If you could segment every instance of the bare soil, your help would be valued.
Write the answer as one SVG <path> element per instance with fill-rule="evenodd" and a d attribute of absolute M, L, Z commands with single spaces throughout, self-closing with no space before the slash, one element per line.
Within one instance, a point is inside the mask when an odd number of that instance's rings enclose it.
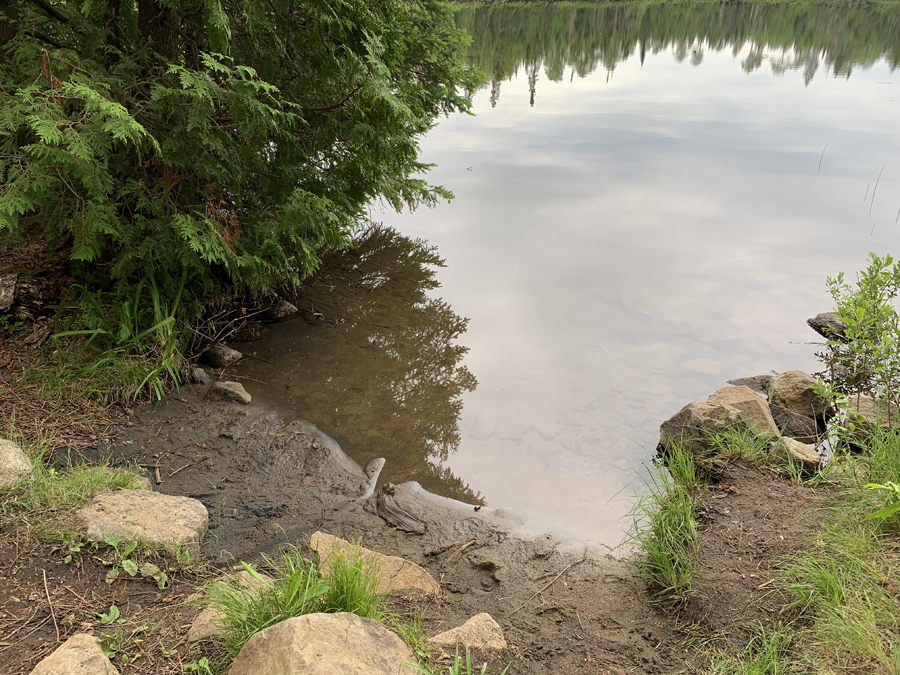
<path fill-rule="evenodd" d="M 86 447 L 87 459 L 107 457 L 115 464 L 142 466 L 158 491 L 198 498 L 209 510 L 212 524 L 203 549 L 207 564 L 197 576 L 178 575 L 163 593 L 151 582 L 130 580 L 106 584 L 102 554 L 86 551 L 64 565 L 65 552 L 44 544 L 26 544 L 8 524 L 0 533 L 0 673 L 26 673 L 59 642 L 79 630 L 118 636 L 123 648 L 114 661 L 122 673 L 181 673 L 183 664 L 210 653 L 210 645 L 186 645 L 184 635 L 198 609 L 183 602 L 204 579 L 241 561 L 260 563 L 286 543 L 304 547 L 316 530 L 349 538 L 386 554 L 401 555 L 423 566 L 440 582 L 445 595 L 435 602 L 398 597 L 399 607 L 422 605 L 427 635 L 455 627 L 478 612 L 488 612 L 501 624 L 510 646 L 506 653 L 474 655 L 500 672 L 509 663 L 509 674 L 648 674 L 685 672 L 696 658 L 669 621 L 672 613 L 709 629 L 727 629 L 739 642 L 743 624 L 761 619 L 782 606 L 784 598 L 771 593 L 772 570 L 817 527 L 813 508 L 825 497 L 807 487 L 792 485 L 783 475 L 736 460 L 727 465 L 717 486 L 696 496 L 701 525 L 701 570 L 697 597 L 682 608 L 662 608 L 635 575 L 632 562 L 577 549 L 561 549 L 549 535 L 529 540 L 510 535 L 473 510 L 470 516 L 425 517 L 429 530 L 420 537 L 395 530 L 375 513 L 374 500 L 356 501 L 365 479 L 336 460 L 320 432 L 304 421 L 256 405 L 205 401 L 202 388 L 187 386 L 160 407 L 134 409 L 114 443 Z M 103 627 L 97 617 L 116 603 L 125 622 Z"/>

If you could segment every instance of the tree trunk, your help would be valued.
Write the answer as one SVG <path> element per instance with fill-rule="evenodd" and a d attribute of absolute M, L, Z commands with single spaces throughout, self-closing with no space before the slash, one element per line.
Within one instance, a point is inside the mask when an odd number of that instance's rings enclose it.
<path fill-rule="evenodd" d="M 167 59 L 173 60 L 176 56 L 177 44 L 177 27 L 173 10 L 162 6 L 155 0 L 138 0 L 138 21 L 141 34 L 145 40 L 149 40 L 153 49 Z"/>
<path fill-rule="evenodd" d="M 15 35 L 16 31 L 16 27 L 15 22 L 18 17 L 19 11 L 19 4 L 18 0 L 0 0 L 0 64 L 4 63 L 8 58 L 7 47 Z"/>

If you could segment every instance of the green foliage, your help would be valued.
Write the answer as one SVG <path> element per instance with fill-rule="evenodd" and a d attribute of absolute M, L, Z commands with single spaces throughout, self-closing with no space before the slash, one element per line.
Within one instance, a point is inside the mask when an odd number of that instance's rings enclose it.
<path fill-rule="evenodd" d="M 37 232 L 59 247 L 70 247 L 74 273 L 93 291 L 108 279 L 118 286 L 136 286 L 152 272 L 163 298 L 176 298 L 179 279 L 192 297 L 199 297 L 226 282 L 240 289 L 262 290 L 303 277 L 315 269 L 322 248 L 345 245 L 373 201 L 382 200 L 396 208 L 432 203 L 451 194 L 414 176 L 429 167 L 418 161 L 418 141 L 440 114 L 469 109 L 468 93 L 480 80 L 459 59 L 468 41 L 454 26 L 446 5 L 438 0 L 319 0 L 298 4 L 286 0 L 198 3 L 193 0 L 29 3 L 22 0 L 0 2 L 0 192 L 0 231 Z"/>
<path fill-rule="evenodd" d="M 108 562 L 103 563 L 111 568 L 107 573 L 105 579 L 106 583 L 110 584 L 120 577 L 120 571 L 123 571 L 133 578 L 140 574 L 141 577 L 154 580 L 157 584 L 160 590 L 165 590 L 169 580 L 167 573 L 152 562 L 141 562 L 132 556 L 138 549 L 141 544 L 140 540 L 128 540 L 124 541 L 119 537 L 105 532 L 103 541 L 114 550 L 115 554 L 114 558 Z"/>
<path fill-rule="evenodd" d="M 752 637 L 740 654 L 717 654 L 712 660 L 709 670 L 709 675 L 779 675 L 789 671 L 785 669 L 784 658 L 793 636 L 790 631 L 776 625 L 771 628 L 760 627 L 757 634 Z"/>
<path fill-rule="evenodd" d="M 886 505 L 882 508 L 870 514 L 866 519 L 876 518 L 886 520 L 894 517 L 900 510 L 900 485 L 890 481 L 885 484 L 868 483 L 865 487 L 869 489 L 884 491 L 885 495 Z"/>
<path fill-rule="evenodd" d="M 860 273 L 855 288 L 846 283 L 843 272 L 828 280 L 828 289 L 836 305 L 836 312 L 845 325 L 845 339 L 829 339 L 826 351 L 819 355 L 828 367 L 835 391 L 849 396 L 862 394 L 878 397 L 884 406 L 885 421 L 891 422 L 892 412 L 900 409 L 900 318 L 895 303 L 900 287 L 900 267 L 890 255 L 880 257 L 872 253 L 867 268 Z M 845 405 L 852 402 L 851 398 L 843 401 Z"/>

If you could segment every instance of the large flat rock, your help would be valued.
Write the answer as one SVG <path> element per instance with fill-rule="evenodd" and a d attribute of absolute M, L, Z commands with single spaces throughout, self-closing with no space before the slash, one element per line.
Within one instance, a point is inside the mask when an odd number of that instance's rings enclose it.
<path fill-rule="evenodd" d="M 384 628 L 376 621 L 348 613 L 310 614 L 286 620 L 257 633 L 248 641 L 236 658 L 228 675 L 411 675 L 416 672 L 414 665 L 417 661 L 410 649 L 398 636 Z"/>
<path fill-rule="evenodd" d="M 124 490 L 112 492 L 104 492 L 95 496 L 92 501 L 76 510 L 76 516 L 80 520 L 84 534 L 89 539 L 102 542 L 106 533 L 126 539 L 139 539 L 152 546 L 172 550 L 180 543 L 182 548 L 198 556 L 201 543 L 208 527 L 208 512 L 201 502 L 189 498 L 139 490 Z"/>
<path fill-rule="evenodd" d="M 0 489 L 12 487 L 22 479 L 32 476 L 33 466 L 31 460 L 21 448 L 14 441 L 0 439 Z"/>
<path fill-rule="evenodd" d="M 87 634 L 76 634 L 68 639 L 65 643 L 44 659 L 31 671 L 31 675 L 120 675 L 118 671 L 104 654 L 95 637 Z"/>
<path fill-rule="evenodd" d="M 434 596 L 440 595 L 441 590 L 439 584 L 421 567 L 400 557 L 384 555 L 356 545 L 328 534 L 317 532 L 311 536 L 310 547 L 317 552 L 323 572 L 329 573 L 335 554 L 352 553 L 355 548 L 363 558 L 371 561 L 378 569 L 378 590 L 382 593 L 415 590 Z"/>

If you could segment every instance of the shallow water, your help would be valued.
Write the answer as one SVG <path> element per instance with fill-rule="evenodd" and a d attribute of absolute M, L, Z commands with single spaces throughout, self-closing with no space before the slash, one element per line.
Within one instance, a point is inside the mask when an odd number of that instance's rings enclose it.
<path fill-rule="evenodd" d="M 535 532 L 553 528 L 580 539 L 614 546 L 622 540 L 631 504 L 657 440 L 659 424 L 686 403 L 706 397 L 730 378 L 797 368 L 816 370 L 806 317 L 831 308 L 824 277 L 863 268 L 868 252 L 897 252 L 900 208 L 900 74 L 894 71 L 900 34 L 894 11 L 684 6 L 574 8 L 494 6 L 464 9 L 458 21 L 476 35 L 471 57 L 495 79 L 475 96 L 474 116 L 451 116 L 423 139 L 423 160 L 437 164 L 429 179 L 455 191 L 455 201 L 411 214 L 372 213 L 407 237 L 428 239 L 448 265 L 437 269 L 422 249 L 382 232 L 362 264 L 337 255 L 303 300 L 322 315 L 271 327 L 266 338 L 247 349 L 275 363 L 245 361 L 240 372 L 278 386 L 288 404 L 338 438 L 348 453 L 362 461 L 385 455 L 385 479 L 415 479 L 440 494 L 520 509 Z M 466 332 L 455 314 L 470 318 Z"/>

